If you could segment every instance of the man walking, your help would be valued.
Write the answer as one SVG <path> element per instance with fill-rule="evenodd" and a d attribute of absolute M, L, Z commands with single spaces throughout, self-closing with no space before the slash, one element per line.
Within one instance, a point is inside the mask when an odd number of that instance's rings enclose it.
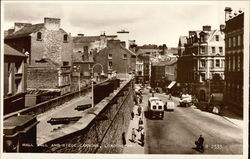
<path fill-rule="evenodd" d="M 137 110 L 138 112 L 138 116 L 141 116 L 141 113 L 142 109 L 140 105 L 139 105 Z"/>
<path fill-rule="evenodd" d="M 136 135 L 134 127 L 132 130 L 132 142 L 135 142 L 136 138 Z"/>
<path fill-rule="evenodd" d="M 138 131 L 141 131 L 143 128 L 143 122 L 142 118 L 140 118 L 138 124 Z"/>

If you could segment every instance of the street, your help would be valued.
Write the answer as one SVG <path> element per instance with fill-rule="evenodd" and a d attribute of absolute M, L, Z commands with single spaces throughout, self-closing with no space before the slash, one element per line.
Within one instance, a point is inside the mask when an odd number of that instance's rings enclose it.
<path fill-rule="evenodd" d="M 243 138 L 242 136 L 243 132 L 242 128 L 232 123 L 221 116 L 206 112 L 197 109 L 193 106 L 187 108 L 183 107 L 178 107 L 178 98 L 172 97 L 175 104 L 175 111 L 165 111 L 164 118 L 163 120 L 157 119 L 149 119 L 145 118 L 144 120 L 146 136 L 145 153 L 148 154 L 198 154 L 202 153 L 193 149 L 195 146 L 195 142 L 201 134 L 205 138 L 204 145 L 205 149 L 204 154 L 242 154 L 243 150 Z M 144 111 L 147 111 L 147 100 L 151 95 L 146 88 L 143 92 L 143 103 Z M 167 95 L 157 93 L 154 95 L 161 98 L 164 102 L 168 99 Z"/>

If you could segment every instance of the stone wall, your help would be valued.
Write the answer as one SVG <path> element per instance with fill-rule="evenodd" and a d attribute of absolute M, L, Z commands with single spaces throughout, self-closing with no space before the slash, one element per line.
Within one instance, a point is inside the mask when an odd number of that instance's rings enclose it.
<path fill-rule="evenodd" d="M 123 148 L 122 141 L 122 133 L 127 131 L 130 120 L 130 112 L 132 111 L 134 103 L 133 102 L 133 95 L 132 82 L 129 82 L 106 106 L 102 110 L 88 126 L 84 129 L 59 139 L 58 139 L 45 144 L 49 146 L 40 151 L 44 152 L 69 153 L 122 153 Z"/>
<path fill-rule="evenodd" d="M 28 88 L 39 89 L 58 88 L 56 87 L 58 84 L 58 70 L 56 69 L 46 68 L 48 67 L 36 68 L 28 67 L 27 70 L 27 86 Z"/>

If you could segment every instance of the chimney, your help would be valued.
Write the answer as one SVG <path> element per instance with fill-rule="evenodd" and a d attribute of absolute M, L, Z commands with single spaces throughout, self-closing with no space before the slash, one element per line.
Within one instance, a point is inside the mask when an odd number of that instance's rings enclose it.
<path fill-rule="evenodd" d="M 232 10 L 231 7 L 226 7 L 224 11 L 225 11 L 225 22 L 229 20 L 231 15 Z"/>
<path fill-rule="evenodd" d="M 120 45 L 120 40 L 108 40 L 107 45 L 109 47 L 121 46 Z"/>
<path fill-rule="evenodd" d="M 77 34 L 78 37 L 84 37 L 84 34 Z"/>
<path fill-rule="evenodd" d="M 220 27 L 220 31 L 224 31 L 225 27 L 225 25 L 221 24 Z"/>
<path fill-rule="evenodd" d="M 195 36 L 196 34 L 196 32 L 194 31 L 189 31 L 189 36 Z"/>
<path fill-rule="evenodd" d="M 211 31 L 211 26 L 207 25 L 205 26 L 203 26 L 203 31 Z"/>
<path fill-rule="evenodd" d="M 14 25 L 14 32 L 15 32 L 21 29 L 26 26 L 30 26 L 33 24 L 29 23 L 25 23 L 15 22 Z"/>
<path fill-rule="evenodd" d="M 44 20 L 44 25 L 46 29 L 51 30 L 59 30 L 60 28 L 60 19 L 58 18 L 51 18 L 45 17 Z"/>
<path fill-rule="evenodd" d="M 126 42 L 124 41 L 122 41 L 120 42 L 121 46 L 126 47 Z"/>

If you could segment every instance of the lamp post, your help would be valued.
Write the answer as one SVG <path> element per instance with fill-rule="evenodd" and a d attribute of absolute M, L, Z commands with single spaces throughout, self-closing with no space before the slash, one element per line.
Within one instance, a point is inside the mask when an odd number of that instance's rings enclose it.
<path fill-rule="evenodd" d="M 102 64 L 98 63 L 97 63 L 93 65 L 91 69 L 92 75 L 91 79 L 91 83 L 92 97 L 92 101 L 91 99 L 92 103 L 92 108 L 94 108 L 94 80 L 93 82 L 94 76 L 94 67 L 97 66 L 101 66 L 102 71 L 101 74 L 102 75 L 104 75 L 103 68 Z"/>
<path fill-rule="evenodd" d="M 80 83 L 80 75 L 81 77 L 80 70 L 80 65 L 78 66 L 73 65 L 75 66 L 73 66 L 75 73 L 78 69 L 79 73 L 78 80 L 78 85 L 79 97 L 81 96 L 81 92 Z"/>

